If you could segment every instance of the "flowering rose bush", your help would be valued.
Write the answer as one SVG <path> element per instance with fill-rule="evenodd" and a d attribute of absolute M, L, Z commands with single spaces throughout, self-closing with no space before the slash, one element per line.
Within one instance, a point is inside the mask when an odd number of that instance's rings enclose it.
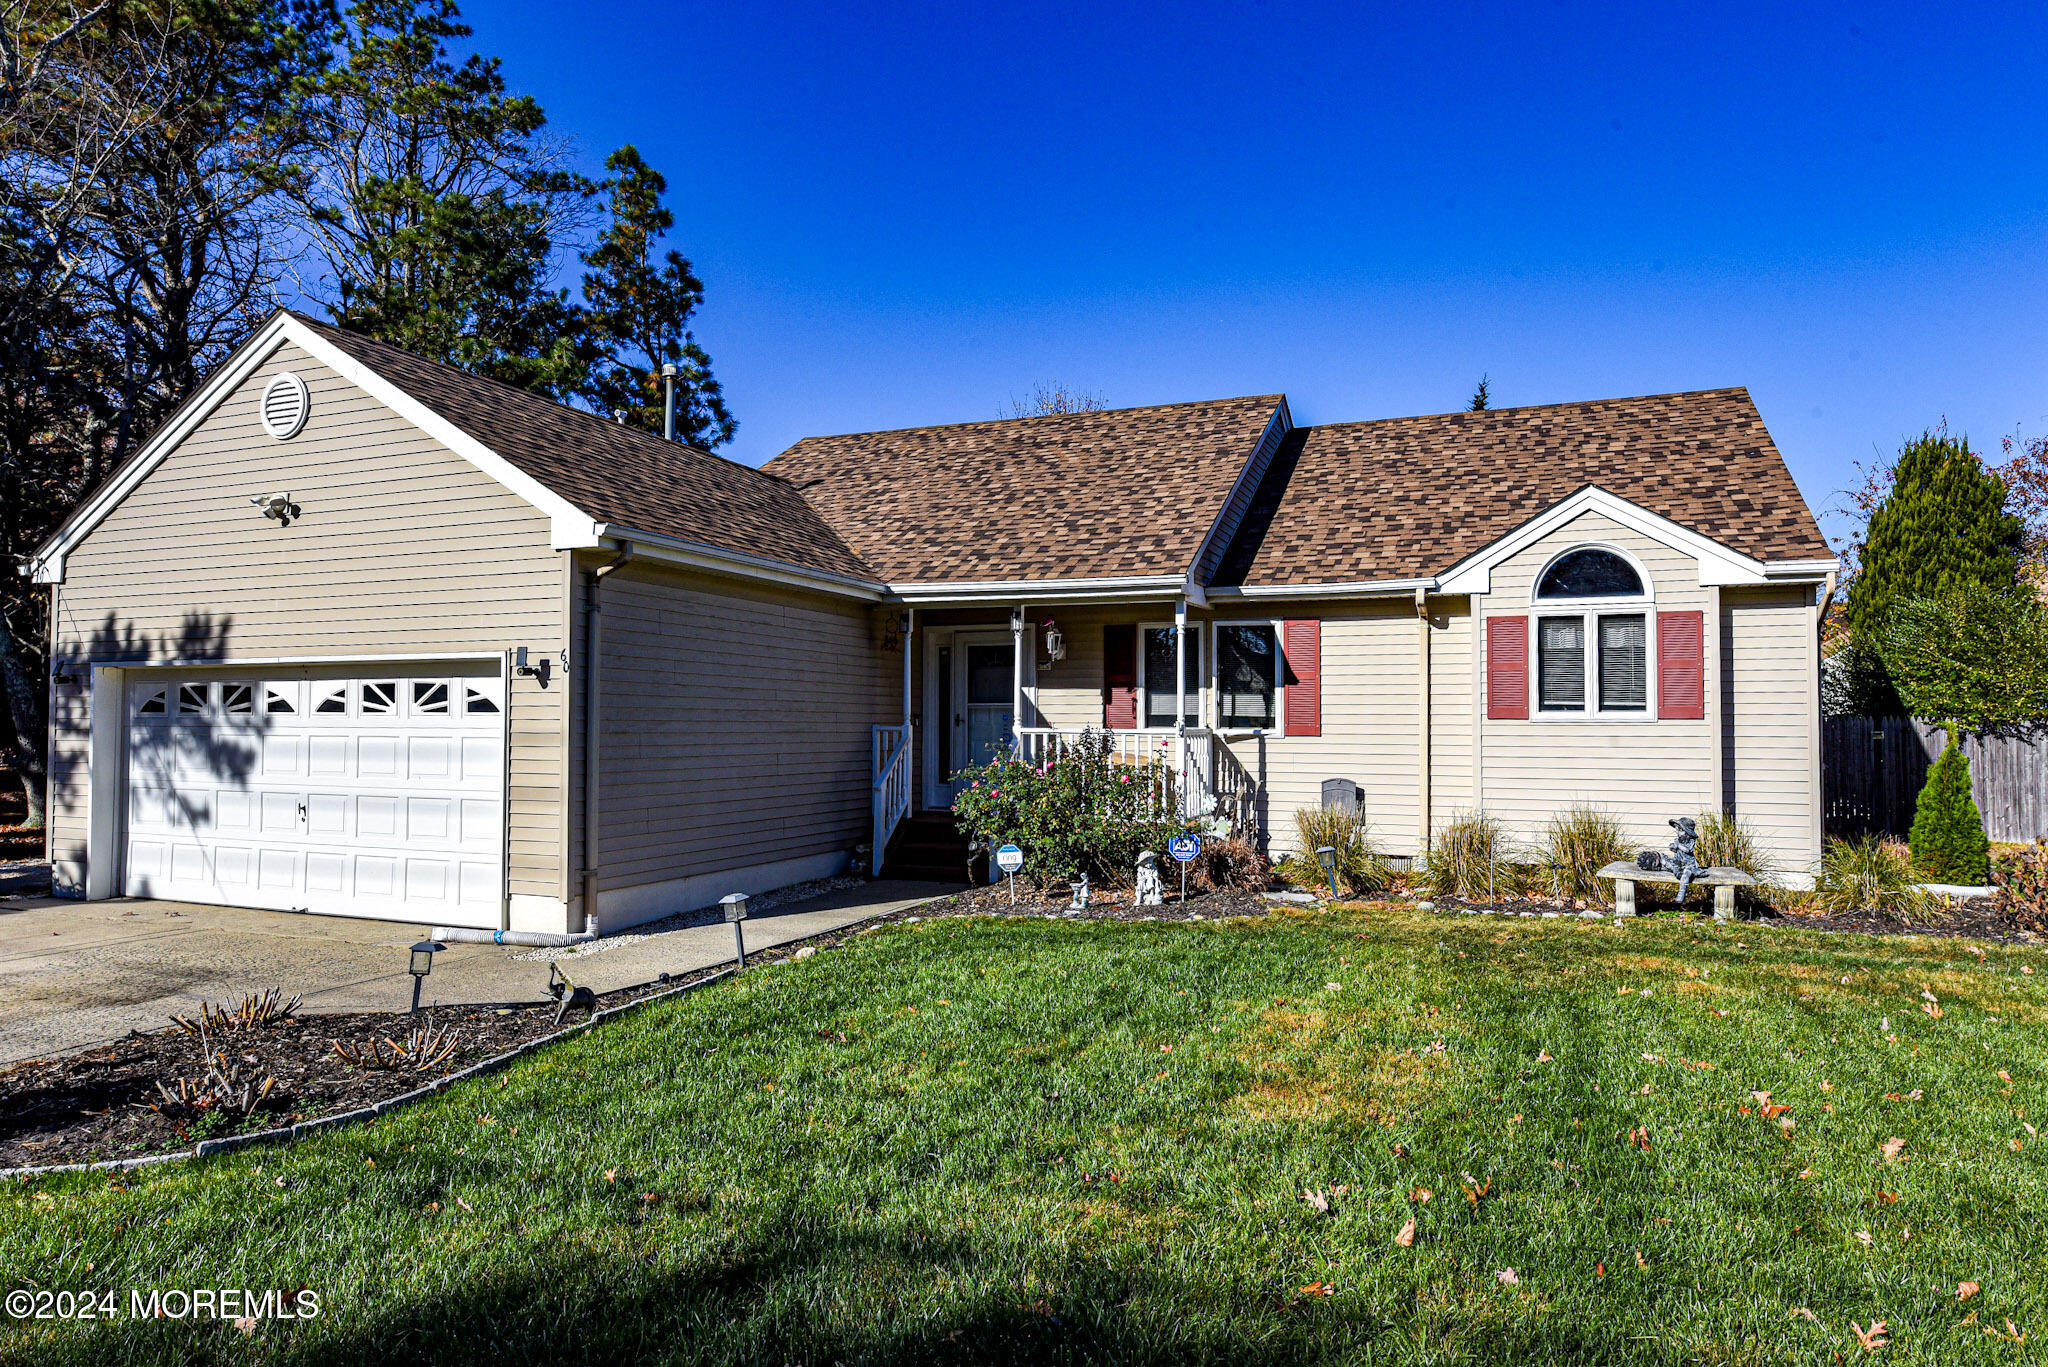
<path fill-rule="evenodd" d="M 1166 840 L 1191 828 L 1178 816 L 1178 792 L 1171 764 L 1163 757 L 1138 763 L 1117 762 L 1109 734 L 1091 730 L 1062 745 L 1056 757 L 1030 764 L 1007 756 L 962 774 L 966 786 L 956 788 L 954 811 L 970 834 L 993 847 L 1013 842 L 1026 852 L 1025 876 L 1046 883 L 1064 882 L 1085 871 L 1097 884 L 1126 885 L 1132 879 L 1138 854 L 1148 848 L 1165 855 Z"/>

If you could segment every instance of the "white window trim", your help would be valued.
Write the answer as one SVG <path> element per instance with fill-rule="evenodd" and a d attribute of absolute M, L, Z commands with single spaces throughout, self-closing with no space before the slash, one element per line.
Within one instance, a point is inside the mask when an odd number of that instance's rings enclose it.
<path fill-rule="evenodd" d="M 1284 619 L 1259 617 L 1212 619 L 1209 625 L 1212 633 L 1224 627 L 1235 626 L 1265 626 L 1272 631 L 1274 640 L 1273 721 L 1269 727 L 1225 726 L 1221 714 L 1220 659 L 1220 644 L 1210 655 L 1212 671 L 1209 675 L 1214 702 L 1212 714 L 1214 729 L 1227 739 L 1252 737 L 1264 734 L 1284 734 L 1285 712 L 1285 642 Z"/>
<path fill-rule="evenodd" d="M 1530 720 L 1546 723 L 1599 721 L 1604 723 L 1655 722 L 1658 718 L 1656 610 L 1647 599 L 1571 600 L 1595 605 L 1572 611 L 1538 611 L 1532 615 L 1529 648 Z M 1641 709 L 1609 710 L 1600 705 L 1598 668 L 1599 654 L 1598 621 L 1602 616 L 1641 616 L 1644 620 L 1645 706 Z M 1578 709 L 1544 709 L 1541 698 L 1541 621 L 1548 619 L 1577 619 L 1583 622 L 1585 693 L 1585 705 Z"/>
<path fill-rule="evenodd" d="M 1628 549 L 1610 542 L 1586 541 L 1564 547 L 1547 559 L 1531 581 L 1528 677 L 1530 720 L 1548 724 L 1598 722 L 1609 724 L 1658 721 L 1658 674 L 1657 617 L 1654 580 L 1644 563 Z M 1643 709 L 1607 710 L 1600 707 L 1598 619 L 1602 616 L 1638 615 L 1644 617 L 1645 703 Z M 1583 621 L 1585 705 L 1577 710 L 1543 709 L 1541 695 L 1541 620 L 1576 617 Z M 1539 598 L 1542 581 L 1559 559 L 1584 549 L 1610 552 L 1631 566 L 1644 590 L 1641 594 L 1591 598 Z"/>
<path fill-rule="evenodd" d="M 1173 726 L 1159 727 L 1147 725 L 1150 698 L 1146 680 L 1145 633 L 1154 630 L 1172 631 L 1175 624 L 1170 620 L 1137 623 L 1137 725 L 1134 729 L 1141 732 L 1172 733 L 1178 728 Z M 1188 724 L 1193 728 L 1200 729 L 1207 712 L 1204 702 L 1204 681 L 1210 678 L 1208 666 L 1209 658 L 1205 633 L 1200 623 L 1191 622 L 1185 627 L 1188 647 L 1194 652 L 1196 668 L 1195 690 L 1186 700 L 1192 707 L 1193 720 Z"/>

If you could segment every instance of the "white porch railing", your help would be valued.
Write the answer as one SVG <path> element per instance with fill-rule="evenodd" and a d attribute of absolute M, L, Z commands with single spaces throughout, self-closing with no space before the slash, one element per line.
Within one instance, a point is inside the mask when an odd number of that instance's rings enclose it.
<path fill-rule="evenodd" d="M 909 759 L 909 727 L 875 725 L 872 729 L 872 782 L 870 875 L 880 876 L 887 844 L 898 824 L 908 814 L 911 803 L 911 767 Z"/>
<path fill-rule="evenodd" d="M 1256 823 L 1256 784 L 1223 740 L 1208 728 L 1190 728 L 1183 734 L 1169 729 L 1094 731 L 1109 740 L 1111 763 L 1145 770 L 1155 813 L 1173 805 L 1177 793 L 1180 817 L 1190 818 L 1214 815 L 1228 819 L 1236 830 L 1250 832 Z M 1027 763 L 1042 763 L 1079 741 L 1086 731 L 1051 728 L 1019 728 L 1016 733 L 1018 758 Z"/>

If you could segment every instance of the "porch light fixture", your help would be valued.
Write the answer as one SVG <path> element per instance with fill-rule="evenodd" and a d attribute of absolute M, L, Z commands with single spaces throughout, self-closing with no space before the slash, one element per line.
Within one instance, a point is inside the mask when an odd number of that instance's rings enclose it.
<path fill-rule="evenodd" d="M 535 678 L 543 689 L 547 688 L 551 673 L 551 659 L 543 654 L 537 661 L 530 662 L 529 647 L 522 646 L 515 649 L 513 673 L 519 676 Z"/>
<path fill-rule="evenodd" d="M 1063 634 L 1055 620 L 1048 618 L 1042 624 L 1043 639 L 1049 663 L 1057 663 L 1065 658 L 1066 650 Z"/>
<path fill-rule="evenodd" d="M 1328 879 L 1332 899 L 1336 900 L 1339 896 L 1336 874 L 1337 851 L 1332 846 L 1323 846 L 1316 849 L 1316 856 Z"/>
<path fill-rule="evenodd" d="M 444 947 L 437 942 L 426 940 L 413 944 L 410 948 L 409 972 L 413 978 L 413 983 L 410 1013 L 418 1011 L 424 979 L 431 973 L 434 955 Z"/>
<path fill-rule="evenodd" d="M 731 893 L 722 898 L 720 904 L 724 911 L 725 919 L 733 924 L 735 935 L 736 957 L 736 971 L 745 971 L 745 951 L 743 935 L 743 922 L 747 916 L 748 896 L 744 893 Z"/>

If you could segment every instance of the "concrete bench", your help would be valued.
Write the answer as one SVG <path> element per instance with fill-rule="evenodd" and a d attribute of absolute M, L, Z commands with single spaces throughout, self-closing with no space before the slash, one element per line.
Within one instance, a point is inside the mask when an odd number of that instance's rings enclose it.
<path fill-rule="evenodd" d="M 1642 882 L 1675 885 L 1679 882 L 1677 875 L 1663 871 L 1644 870 L 1633 862 L 1617 861 L 1600 868 L 1597 877 L 1613 880 L 1615 885 L 1614 917 L 1618 920 L 1636 915 L 1636 884 Z M 1734 920 L 1736 888 L 1755 886 L 1756 879 L 1739 869 L 1722 865 L 1702 869 L 1691 881 L 1694 887 L 1710 887 L 1713 891 L 1714 919 L 1722 922 Z"/>

